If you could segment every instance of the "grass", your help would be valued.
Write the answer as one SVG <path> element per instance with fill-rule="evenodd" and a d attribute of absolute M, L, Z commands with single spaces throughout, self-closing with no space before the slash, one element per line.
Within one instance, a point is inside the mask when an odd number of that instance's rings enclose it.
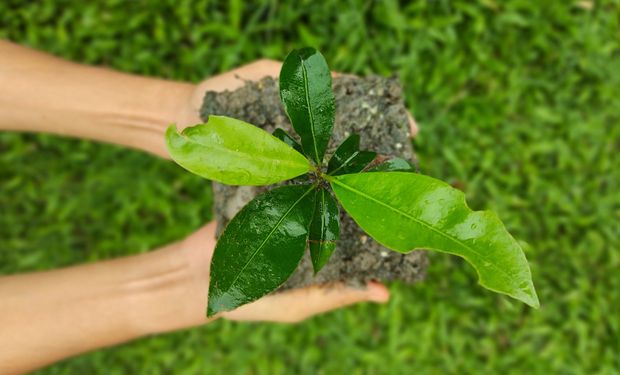
<path fill-rule="evenodd" d="M 620 1 L 422 1 L 418 2 L 302 1 L 293 7 L 275 1 L 253 2 L 231 1 L 222 6 L 206 1 L 124 2 L 16 1 L 0 2 L 0 36 L 70 59 L 146 75 L 195 81 L 260 57 L 282 59 L 291 48 L 307 45 L 319 47 L 334 70 L 358 73 L 399 74 L 405 86 L 407 101 L 423 129 L 415 142 L 425 173 L 457 184 L 465 190 L 471 207 L 494 209 L 526 249 L 542 305 L 539 311 L 477 287 L 475 272 L 459 259 L 434 253 L 427 282 L 411 287 L 392 285 L 393 300 L 385 307 L 362 305 L 328 314 L 294 326 L 217 322 L 202 328 L 145 339 L 73 358 L 40 371 L 47 374 L 84 373 L 315 373 L 338 374 L 459 373 L 607 374 L 620 372 L 620 224 L 620 172 L 618 156 L 620 146 Z M 144 251 L 189 233 L 211 217 L 208 184 L 167 162 L 117 147 L 51 136 L 0 133 L 0 272 L 4 274 L 51 268 Z"/>

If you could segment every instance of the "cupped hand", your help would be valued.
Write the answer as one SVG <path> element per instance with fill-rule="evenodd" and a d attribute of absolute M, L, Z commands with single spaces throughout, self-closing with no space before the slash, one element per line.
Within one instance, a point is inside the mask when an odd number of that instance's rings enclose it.
<path fill-rule="evenodd" d="M 245 81 L 256 81 L 267 76 L 274 77 L 278 77 L 282 64 L 280 61 L 266 59 L 262 59 L 221 74 L 209 78 L 199 83 L 195 88 L 186 106 L 181 109 L 178 118 L 178 124 L 182 127 L 194 125 L 202 122 L 199 116 L 199 111 L 206 91 L 219 91 L 234 90 L 244 85 Z M 418 132 L 418 126 L 412 115 L 408 112 L 410 131 L 411 136 L 415 137 Z M 339 73 L 333 73 L 334 77 Z"/>
<path fill-rule="evenodd" d="M 377 282 L 371 282 L 363 289 L 348 287 L 341 283 L 311 286 L 268 295 L 252 303 L 240 307 L 233 311 L 222 313 L 218 317 L 231 320 L 285 322 L 297 322 L 318 314 L 359 302 L 388 302 L 389 292 L 385 286 Z M 198 84 L 193 91 L 186 106 L 181 109 L 177 121 L 181 127 L 189 126 L 202 122 L 199 116 L 199 111 L 206 91 L 217 91 L 234 90 L 244 85 L 245 81 L 256 81 L 267 76 L 278 77 L 282 63 L 274 60 L 262 59 L 207 79 Z M 215 222 L 211 222 L 182 242 L 183 250 L 194 270 L 195 279 L 192 303 L 196 304 L 192 318 L 193 324 L 200 324 L 205 322 L 204 312 L 206 308 L 206 298 L 211 258 L 215 247 Z M 414 118 L 408 113 L 411 137 L 417 134 L 418 128 Z"/>
<path fill-rule="evenodd" d="M 365 288 L 352 288 L 339 283 L 312 286 L 268 295 L 256 301 L 240 307 L 233 311 L 221 313 L 216 318 L 220 317 L 228 320 L 251 321 L 263 321 L 287 323 L 295 323 L 315 315 L 359 302 L 370 302 L 383 303 L 389 300 L 389 290 L 383 285 L 376 282 L 369 282 Z M 192 307 L 186 311 L 192 316 L 182 318 L 189 319 L 188 325 L 198 325 L 210 320 L 205 318 L 210 267 L 211 260 L 216 242 L 215 236 L 216 222 L 210 222 L 184 240 L 180 244 L 180 250 L 190 266 L 193 277 L 193 281 L 187 293 L 187 301 Z"/>

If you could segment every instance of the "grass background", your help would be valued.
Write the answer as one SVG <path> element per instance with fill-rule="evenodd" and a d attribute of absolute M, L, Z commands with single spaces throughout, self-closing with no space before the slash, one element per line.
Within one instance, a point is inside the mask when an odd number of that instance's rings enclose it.
<path fill-rule="evenodd" d="M 620 372 L 620 167 L 620 3 L 616 1 L 446 1 L 440 0 L 412 2 L 300 1 L 291 6 L 277 1 L 119 1 L 8 1 L 0 2 L 0 37 L 78 61 L 145 75 L 196 81 L 261 57 L 282 59 L 290 49 L 309 44 L 321 49 L 333 69 L 361 74 L 399 74 L 405 86 L 407 101 L 423 131 L 415 141 L 423 172 L 462 186 L 473 209 L 495 209 L 514 236 L 523 242 L 542 304 L 539 311 L 476 286 L 476 273 L 458 258 L 433 253 L 427 282 L 411 287 L 392 285 L 393 299 L 387 306 L 362 305 L 331 313 L 294 326 L 217 322 L 202 328 L 145 339 L 71 359 L 40 371 L 47 374 L 128 373 L 321 373 L 332 374 L 465 373 L 607 374 Z M 211 217 L 209 184 L 166 162 L 135 151 L 56 136 L 1 133 L 0 138 L 0 272 L 4 274 L 53 268 L 144 251 L 188 234 Z"/>

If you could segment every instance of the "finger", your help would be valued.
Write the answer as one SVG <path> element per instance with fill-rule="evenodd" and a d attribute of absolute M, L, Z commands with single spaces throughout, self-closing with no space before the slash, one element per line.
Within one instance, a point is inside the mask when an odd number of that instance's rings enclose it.
<path fill-rule="evenodd" d="M 194 261 L 199 264 L 209 268 L 211 259 L 216 242 L 216 237 L 217 221 L 212 220 L 187 237 L 183 241 L 183 248 L 190 253 Z"/>
<path fill-rule="evenodd" d="M 243 86 L 248 81 L 257 81 L 268 76 L 274 77 L 278 76 L 282 63 L 275 60 L 262 59 L 210 78 L 202 82 L 199 86 L 201 93 L 208 90 L 217 91 L 234 90 Z"/>
<path fill-rule="evenodd" d="M 282 64 L 282 62 L 274 60 L 266 59 L 262 59 L 252 63 L 242 66 L 231 71 L 229 73 L 241 80 L 259 80 L 264 77 L 268 76 L 273 77 L 278 77 Z"/>
<path fill-rule="evenodd" d="M 413 117 L 409 112 L 407 112 L 407 116 L 409 121 L 410 133 L 410 137 L 414 138 L 418 133 L 419 129 L 417 123 Z"/>
<path fill-rule="evenodd" d="M 389 291 L 384 285 L 376 282 L 369 282 L 366 288 L 360 289 L 349 287 L 341 283 L 308 287 L 304 288 L 291 290 L 281 293 L 270 295 L 252 303 L 242 306 L 231 312 L 222 313 L 222 317 L 229 320 L 262 321 L 293 323 L 301 321 L 309 317 L 356 303 L 365 302 L 386 303 L 389 299 Z"/>

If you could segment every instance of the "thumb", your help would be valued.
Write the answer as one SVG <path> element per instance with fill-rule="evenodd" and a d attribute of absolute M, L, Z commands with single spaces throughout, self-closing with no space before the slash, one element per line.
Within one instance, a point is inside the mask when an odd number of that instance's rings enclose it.
<path fill-rule="evenodd" d="M 302 321 L 312 316 L 360 302 L 386 303 L 389 299 L 389 291 L 383 284 L 376 282 L 369 282 L 365 288 L 353 288 L 341 283 L 311 286 L 305 288 L 289 290 L 281 293 L 270 295 L 252 303 L 242 306 L 231 312 L 223 313 L 222 317 L 229 320 L 262 321 L 293 323 Z"/>
<path fill-rule="evenodd" d="M 412 116 L 410 112 L 407 111 L 407 115 L 409 123 L 410 134 L 411 138 L 415 138 L 419 131 L 419 128 L 417 123 L 413 116 Z"/>

